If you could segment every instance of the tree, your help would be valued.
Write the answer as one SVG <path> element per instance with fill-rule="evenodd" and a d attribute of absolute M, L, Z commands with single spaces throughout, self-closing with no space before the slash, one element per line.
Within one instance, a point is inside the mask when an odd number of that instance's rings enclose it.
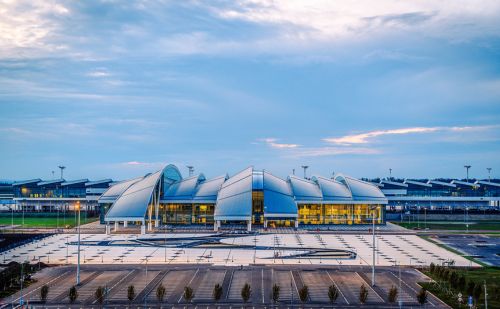
<path fill-rule="evenodd" d="M 417 296 L 417 300 L 420 305 L 424 305 L 427 301 L 428 294 L 425 288 L 423 288 L 417 293 L 416 298 Z"/>
<path fill-rule="evenodd" d="M 398 295 L 398 289 L 394 286 L 392 286 L 388 293 L 388 301 L 391 303 L 395 303 L 397 299 Z"/>
<path fill-rule="evenodd" d="M 334 285 L 330 285 L 328 288 L 328 295 L 329 299 L 332 304 L 337 300 L 339 293 L 339 292 L 336 286 Z"/>
<path fill-rule="evenodd" d="M 218 283 L 214 286 L 213 294 L 213 298 L 215 302 L 217 302 L 222 298 L 223 294 L 223 290 L 222 286 Z"/>
<path fill-rule="evenodd" d="M 458 274 L 454 271 L 453 271 L 450 273 L 449 280 L 451 288 L 456 289 L 458 288 Z"/>
<path fill-rule="evenodd" d="M 132 302 L 135 298 L 135 289 L 134 285 L 130 285 L 129 287 L 128 285 L 127 294 L 127 300 L 128 298 L 129 302 Z"/>
<path fill-rule="evenodd" d="M 482 293 L 483 288 L 482 288 L 481 284 L 476 284 L 474 289 L 473 292 L 473 296 L 476 302 L 476 304 L 479 300 Z"/>
<path fill-rule="evenodd" d="M 434 274 L 434 273 L 436 269 L 436 265 L 432 262 L 431 261 L 430 268 L 430 273 L 433 274 Z"/>
<path fill-rule="evenodd" d="M 101 306 L 104 303 L 105 293 L 104 287 L 100 286 L 98 286 L 94 294 L 96 300 Z"/>
<path fill-rule="evenodd" d="M 166 292 L 166 290 L 162 283 L 160 283 L 157 288 L 156 291 L 156 297 L 159 303 L 163 302 Z"/>
<path fill-rule="evenodd" d="M 73 286 L 69 289 L 69 293 L 68 296 L 71 304 L 73 304 L 76 300 L 78 296 L 78 294 L 77 290 L 75 286 Z"/>
<path fill-rule="evenodd" d="M 460 275 L 459 279 L 458 280 L 458 288 L 460 291 L 464 291 L 466 286 L 466 279 L 464 275 Z"/>
<path fill-rule="evenodd" d="M 307 285 L 303 285 L 303 287 L 297 292 L 299 292 L 299 296 L 300 300 L 304 303 L 308 300 L 309 296 L 309 292 L 308 287 Z"/>
<path fill-rule="evenodd" d="M 45 303 L 46 302 L 49 291 L 49 287 L 47 285 L 43 285 L 40 290 L 40 298 L 43 303 Z"/>
<path fill-rule="evenodd" d="M 187 285 L 184 289 L 184 293 L 183 296 L 185 300 L 189 303 L 191 302 L 194 297 L 194 292 L 192 288 L 188 286 Z"/>
<path fill-rule="evenodd" d="M 272 287 L 272 292 L 271 297 L 274 304 L 275 304 L 279 301 L 280 295 L 280 286 L 275 283 Z"/>
<path fill-rule="evenodd" d="M 247 283 L 246 282 L 241 291 L 241 295 L 242 299 L 246 304 L 250 298 L 252 293 L 251 288 L 251 286 Z"/>
<path fill-rule="evenodd" d="M 474 291 L 475 285 L 476 284 L 472 281 L 469 281 L 467 285 L 467 291 L 466 291 L 468 296 L 472 296 Z"/>
<path fill-rule="evenodd" d="M 359 299 L 361 304 L 364 304 L 366 301 L 368 297 L 368 291 L 364 284 L 362 284 L 360 288 Z"/>

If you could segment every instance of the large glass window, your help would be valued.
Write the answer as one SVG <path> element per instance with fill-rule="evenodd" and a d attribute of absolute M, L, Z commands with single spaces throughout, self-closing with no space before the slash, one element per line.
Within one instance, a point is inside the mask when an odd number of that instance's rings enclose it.
<path fill-rule="evenodd" d="M 262 224 L 264 220 L 264 195 L 263 191 L 253 191 L 252 194 L 252 223 L 255 224 Z"/>
<path fill-rule="evenodd" d="M 214 221 L 214 204 L 194 204 L 193 209 L 193 223 L 213 223 Z"/>
<path fill-rule="evenodd" d="M 373 205 L 361 204 L 323 204 L 325 205 L 317 204 L 300 204 L 298 207 L 299 223 L 306 224 L 372 224 L 372 215 L 375 214 L 376 224 L 380 224 L 384 223 L 383 216 L 384 207 L 377 205 L 375 211 L 370 210 Z"/>

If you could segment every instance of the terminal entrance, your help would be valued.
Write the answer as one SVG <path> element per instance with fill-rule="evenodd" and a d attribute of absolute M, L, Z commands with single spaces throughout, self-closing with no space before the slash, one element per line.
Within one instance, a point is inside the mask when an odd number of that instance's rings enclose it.
<path fill-rule="evenodd" d="M 262 191 L 253 191 L 252 194 L 252 224 L 261 225 L 264 223 L 264 192 Z"/>

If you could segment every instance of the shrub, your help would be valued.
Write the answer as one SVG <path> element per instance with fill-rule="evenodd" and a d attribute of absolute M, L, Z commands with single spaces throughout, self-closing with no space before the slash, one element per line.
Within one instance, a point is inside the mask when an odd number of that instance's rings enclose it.
<path fill-rule="evenodd" d="M 101 305 L 104 303 L 105 293 L 105 291 L 103 287 L 102 286 L 98 286 L 94 294 L 95 296 L 96 301 Z"/>
<path fill-rule="evenodd" d="M 159 303 L 164 301 L 165 293 L 166 295 L 166 290 L 162 283 L 160 283 L 157 288 L 156 291 L 156 297 Z"/>
<path fill-rule="evenodd" d="M 69 293 L 68 295 L 70 302 L 70 303 L 74 303 L 76 300 L 78 296 L 78 294 L 77 290 L 75 286 L 73 286 L 69 289 Z"/>
<path fill-rule="evenodd" d="M 361 304 L 364 304 L 366 301 L 368 297 L 368 291 L 364 284 L 362 286 L 361 284 L 359 295 L 359 300 Z"/>
<path fill-rule="evenodd" d="M 188 302 L 191 302 L 194 297 L 194 292 L 192 288 L 188 286 L 187 285 L 184 289 L 184 293 L 183 295 L 184 299 Z"/>
<path fill-rule="evenodd" d="M 305 285 L 299 290 L 299 297 L 302 302 L 306 302 L 307 301 L 309 297 L 309 292 L 308 287 L 309 286 Z"/>
<path fill-rule="evenodd" d="M 41 301 L 45 303 L 46 302 L 49 291 L 49 287 L 47 285 L 43 285 L 40 290 L 40 297 Z"/>
<path fill-rule="evenodd" d="M 423 305 L 427 302 L 428 294 L 425 288 L 422 288 L 416 295 L 418 303 L 421 305 Z"/>
<path fill-rule="evenodd" d="M 337 300 L 339 293 L 339 292 L 336 286 L 334 285 L 330 285 L 328 289 L 328 295 L 329 299 L 332 304 Z"/>
<path fill-rule="evenodd" d="M 242 299 L 245 303 L 250 299 L 252 291 L 251 290 L 251 286 L 247 283 L 246 282 L 241 291 L 241 295 Z"/>
<path fill-rule="evenodd" d="M 222 297 L 223 293 L 223 289 L 221 285 L 217 283 L 214 287 L 213 294 L 213 298 L 215 302 L 218 302 Z"/>
<path fill-rule="evenodd" d="M 274 284 L 272 288 L 272 290 L 271 297 L 274 303 L 277 303 L 279 301 L 280 293 L 280 286 L 276 284 Z"/>
<path fill-rule="evenodd" d="M 130 302 L 134 300 L 135 296 L 135 289 L 134 285 L 130 285 L 129 287 L 128 285 L 127 294 L 127 298 L 129 301 Z"/>
<path fill-rule="evenodd" d="M 392 286 L 388 293 L 388 301 L 391 303 L 395 303 L 397 299 L 398 293 L 398 289 L 394 286 Z"/>

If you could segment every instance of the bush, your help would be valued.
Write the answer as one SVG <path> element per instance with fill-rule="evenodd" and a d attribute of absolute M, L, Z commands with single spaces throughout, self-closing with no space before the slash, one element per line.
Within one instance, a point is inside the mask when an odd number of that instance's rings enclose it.
<path fill-rule="evenodd" d="M 184 289 L 184 293 L 183 295 L 184 299 L 188 302 L 191 302 L 194 297 L 194 292 L 192 288 L 188 286 L 187 285 Z"/>
<path fill-rule="evenodd" d="M 436 265 L 433 263 L 431 263 L 430 266 L 430 273 L 434 274 L 436 270 Z"/>
<path fill-rule="evenodd" d="M 272 292 L 271 297 L 274 303 L 277 303 L 279 301 L 280 293 L 280 286 L 276 284 L 274 284 L 272 288 Z"/>
<path fill-rule="evenodd" d="M 388 299 L 389 303 L 395 303 L 397 299 L 398 295 L 398 289 L 394 286 L 392 286 L 388 293 Z"/>
<path fill-rule="evenodd" d="M 368 291 L 364 284 L 362 286 L 361 284 L 359 295 L 359 300 L 361 304 L 364 304 L 366 301 L 368 297 Z"/>
<path fill-rule="evenodd" d="M 472 296 L 474 291 L 475 285 L 476 284 L 472 281 L 469 281 L 467 285 L 467 289 L 466 291 L 468 296 Z"/>
<path fill-rule="evenodd" d="M 466 284 L 466 279 L 464 275 L 460 275 L 459 280 L 458 278 L 458 283 L 457 285 L 459 290 L 463 292 L 465 290 Z"/>
<path fill-rule="evenodd" d="M 103 287 L 102 286 L 98 286 L 94 294 L 96 300 L 101 306 L 104 302 L 105 294 L 105 291 Z"/>
<path fill-rule="evenodd" d="M 135 289 L 134 285 L 130 285 L 129 287 L 128 285 L 127 294 L 127 300 L 128 298 L 129 302 L 132 302 L 134 300 L 135 296 Z"/>
<path fill-rule="evenodd" d="M 423 305 L 427 302 L 428 294 L 425 288 L 422 288 L 416 295 L 418 303 L 421 305 Z"/>
<path fill-rule="evenodd" d="M 221 299 L 223 294 L 223 290 L 222 286 L 218 283 L 214 286 L 213 294 L 213 298 L 215 302 L 217 302 Z"/>
<path fill-rule="evenodd" d="M 156 295 L 158 302 L 163 302 L 166 292 L 166 290 L 162 283 L 160 283 L 157 288 L 156 291 Z"/>
<path fill-rule="evenodd" d="M 45 303 L 47 299 L 49 291 L 49 287 L 47 285 L 43 285 L 40 290 L 40 298 L 43 303 Z"/>
<path fill-rule="evenodd" d="M 329 299 L 332 304 L 337 300 L 339 293 L 339 292 L 336 286 L 334 285 L 330 285 L 328 289 L 328 295 Z"/>
<path fill-rule="evenodd" d="M 483 286 L 482 288 L 481 284 L 476 284 L 474 289 L 473 292 L 473 298 L 475 299 L 476 303 L 479 301 L 479 297 L 480 298 L 483 291 Z"/>
<path fill-rule="evenodd" d="M 308 287 L 309 286 L 305 285 L 299 290 L 299 297 L 300 299 L 303 303 L 307 301 L 309 297 L 309 292 Z"/>
<path fill-rule="evenodd" d="M 245 303 L 250 299 L 252 291 L 251 290 L 251 286 L 247 283 L 246 282 L 241 291 L 241 295 L 242 299 Z"/>
<path fill-rule="evenodd" d="M 68 296 L 69 298 L 70 303 L 73 304 L 76 300 L 78 296 L 78 294 L 77 290 L 75 286 L 72 286 L 69 290 Z"/>

